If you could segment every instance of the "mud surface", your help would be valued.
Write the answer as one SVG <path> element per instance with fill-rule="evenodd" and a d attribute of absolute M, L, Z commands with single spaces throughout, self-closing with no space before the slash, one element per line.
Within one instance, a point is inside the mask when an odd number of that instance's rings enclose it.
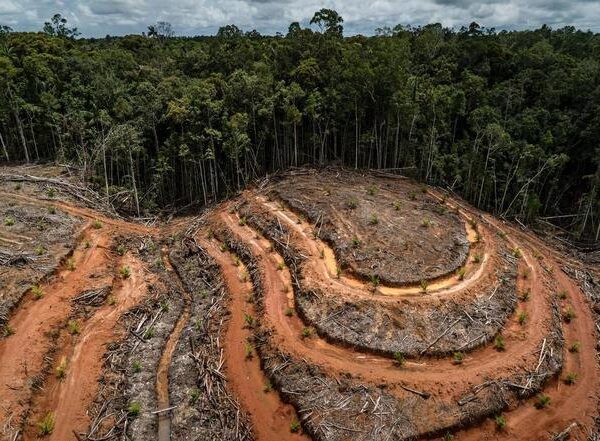
<path fill-rule="evenodd" d="M 105 440 L 399 440 L 420 439 L 497 440 L 592 439 L 598 436 L 599 376 L 597 358 L 600 293 L 600 269 L 592 259 L 554 249 L 533 234 L 471 208 L 454 197 L 401 178 L 341 170 L 296 171 L 274 178 L 193 218 L 136 222 L 119 219 L 104 199 L 58 167 L 0 168 L 0 284 L 0 439 Z"/>

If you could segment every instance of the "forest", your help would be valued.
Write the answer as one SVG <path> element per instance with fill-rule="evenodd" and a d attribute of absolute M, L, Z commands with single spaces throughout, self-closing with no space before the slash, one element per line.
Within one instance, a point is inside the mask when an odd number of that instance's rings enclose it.
<path fill-rule="evenodd" d="M 422 182 L 447 188 L 477 207 L 523 223 L 551 223 L 585 244 L 600 238 L 600 34 L 573 28 L 499 31 L 475 24 L 452 30 L 437 24 L 376 29 L 374 36 L 343 36 L 343 18 L 331 9 L 316 12 L 308 28 L 293 22 L 285 34 L 265 36 L 256 31 L 244 32 L 234 25 L 223 26 L 214 36 L 178 37 L 168 23 L 158 22 L 141 35 L 83 39 L 58 13 L 37 32 L 17 32 L 0 25 L 0 143 L 2 159 L 8 162 L 54 162 L 78 169 L 116 208 L 137 216 L 209 203 L 232 194 L 267 173 L 305 165 L 379 169 L 408 175 Z"/>

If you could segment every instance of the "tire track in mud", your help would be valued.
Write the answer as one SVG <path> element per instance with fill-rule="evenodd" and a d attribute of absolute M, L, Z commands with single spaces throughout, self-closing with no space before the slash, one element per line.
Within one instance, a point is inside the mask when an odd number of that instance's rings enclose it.
<path fill-rule="evenodd" d="M 17 427 L 21 426 L 27 413 L 34 390 L 42 384 L 47 371 L 50 367 L 45 359 L 47 354 L 54 349 L 53 335 L 65 322 L 71 311 L 70 300 L 87 286 L 91 275 L 95 273 L 96 269 L 108 266 L 109 260 L 106 248 L 109 242 L 108 238 L 87 226 L 79 243 L 90 241 L 90 249 L 85 249 L 78 245 L 68 263 L 63 263 L 54 276 L 40 286 L 44 296 L 37 301 L 30 292 L 15 310 L 9 321 L 9 325 L 15 333 L 0 341 L 0 421 L 6 421 L 12 418 Z"/>
<path fill-rule="evenodd" d="M 414 385 L 439 384 L 441 395 L 448 395 L 448 383 L 458 384 L 455 378 L 449 380 L 452 372 L 461 377 L 459 381 L 464 389 L 482 382 L 483 378 L 511 370 L 511 366 L 523 365 L 524 360 L 536 360 L 542 340 L 534 338 L 551 312 L 553 292 L 543 287 L 544 269 L 528 252 L 523 252 L 523 260 L 531 275 L 528 281 L 531 285 L 531 298 L 527 304 L 521 304 L 521 309 L 527 309 L 529 321 L 524 331 L 516 322 L 514 317 L 507 323 L 503 335 L 508 335 L 506 352 L 497 352 L 488 346 L 474 350 L 469 358 L 460 366 L 453 365 L 449 360 L 429 359 L 422 363 L 409 363 L 407 368 L 400 370 L 388 359 L 366 354 L 357 354 L 350 350 L 329 344 L 319 339 L 307 341 L 299 337 L 303 323 L 297 319 L 282 320 L 284 306 L 288 299 L 282 299 L 278 291 L 290 281 L 289 275 L 283 276 L 286 271 L 277 271 L 273 268 L 282 257 L 272 257 L 271 244 L 249 227 L 239 225 L 239 221 L 222 209 L 220 213 L 220 221 L 240 239 L 251 247 L 264 274 L 267 289 L 265 301 L 266 316 L 276 331 L 279 344 L 294 353 L 334 372 L 349 372 L 374 381 L 402 383 L 409 380 Z M 563 348 L 565 355 L 564 371 L 575 365 L 581 367 L 577 387 L 572 386 L 556 400 L 553 409 L 548 412 L 535 410 L 536 427 L 547 429 L 551 426 L 559 431 L 575 419 L 589 424 L 595 411 L 595 399 L 583 395 L 581 391 L 597 390 L 597 364 L 593 353 L 584 356 L 567 353 Z M 580 320 L 576 329 L 569 325 L 565 331 L 567 342 L 576 338 L 588 347 L 595 347 L 594 327 L 589 306 L 579 291 L 565 276 L 559 281 L 562 287 L 566 284 L 570 299 L 574 299 L 573 306 Z M 510 439 L 521 431 L 532 417 L 533 398 L 511 411 L 508 429 L 493 435 L 501 439 Z M 488 426 L 472 428 L 475 437 L 471 438 L 470 431 L 459 435 L 466 439 L 476 439 L 483 431 L 493 432 Z M 566 397 L 574 393 L 582 398 L 581 405 L 569 406 Z M 483 216 L 490 227 L 503 231 L 499 223 Z M 560 393 L 560 381 L 552 380 L 545 388 L 557 387 Z M 513 246 L 523 245 L 509 237 Z M 522 439 L 537 439 L 538 434 L 531 437 Z M 280 297 L 279 301 L 273 301 L 272 297 Z M 364 367 L 367 360 L 369 367 Z"/>
<path fill-rule="evenodd" d="M 290 432 L 290 425 L 298 420 L 293 406 L 282 402 L 277 391 L 273 389 L 261 368 L 259 358 L 254 356 L 254 349 L 249 341 L 252 337 L 252 322 L 257 315 L 253 306 L 248 300 L 248 296 L 252 296 L 253 289 L 246 267 L 235 254 L 220 248 L 214 239 L 207 239 L 196 237 L 197 243 L 210 254 L 220 267 L 230 297 L 229 308 L 231 316 L 227 324 L 225 351 L 225 360 L 229 383 L 252 420 L 254 434 L 257 441 L 306 440 L 310 439 L 303 434 Z"/>
<path fill-rule="evenodd" d="M 169 409 L 171 405 L 169 395 L 169 369 L 175 349 L 186 326 L 190 318 L 191 312 L 191 298 L 173 267 L 168 256 L 168 251 L 165 247 L 162 251 L 162 260 L 168 273 L 173 281 L 175 281 L 180 293 L 184 294 L 184 304 L 183 309 L 164 347 L 159 363 L 156 376 L 156 386 L 158 410 L 158 441 L 169 441 L 171 438 L 171 415 Z"/>
<path fill-rule="evenodd" d="M 54 415 L 55 427 L 47 439 L 60 441 L 72 438 L 73 432 L 84 432 L 90 423 L 86 410 L 95 397 L 98 386 L 97 381 L 101 373 L 106 343 L 115 340 L 119 337 L 115 329 L 118 320 L 123 313 L 137 304 L 146 293 L 145 270 L 140 262 L 127 254 L 118 264 L 130 268 L 130 275 L 125 279 L 114 274 L 110 294 L 112 300 L 95 310 L 89 318 L 82 320 L 82 327 L 77 336 L 70 336 L 66 329 L 62 331 L 65 342 L 58 351 L 53 371 L 55 373 L 62 362 L 66 360 L 64 378 L 59 378 L 55 375 L 49 376 L 41 393 L 34 398 L 33 408 L 35 413 L 29 417 L 29 425 L 23 439 L 38 439 L 37 422 L 50 412 Z M 116 267 L 112 266 L 111 271 L 115 274 Z"/>

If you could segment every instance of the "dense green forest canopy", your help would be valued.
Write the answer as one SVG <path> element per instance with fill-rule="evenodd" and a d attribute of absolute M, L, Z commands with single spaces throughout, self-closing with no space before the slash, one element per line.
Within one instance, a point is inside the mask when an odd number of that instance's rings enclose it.
<path fill-rule="evenodd" d="M 396 169 L 426 182 L 451 189 L 478 207 L 525 222 L 550 220 L 583 239 L 598 239 L 600 228 L 600 35 L 568 27 L 555 30 L 545 27 L 529 31 L 496 31 L 474 24 L 456 31 L 438 25 L 378 29 L 375 36 L 343 37 L 343 20 L 334 10 L 317 11 L 309 29 L 292 22 L 286 35 L 263 36 L 255 31 L 245 33 L 233 25 L 221 28 L 215 37 L 176 38 L 169 23 L 159 22 L 145 35 L 76 40 L 77 33 L 57 14 L 40 33 L 18 33 L 5 26 L 0 28 L 0 152 L 6 161 L 55 161 L 74 165 L 83 170 L 87 179 L 113 201 L 138 214 L 164 207 L 204 204 L 235 191 L 263 174 L 292 166 L 337 164 L 355 168 Z"/>

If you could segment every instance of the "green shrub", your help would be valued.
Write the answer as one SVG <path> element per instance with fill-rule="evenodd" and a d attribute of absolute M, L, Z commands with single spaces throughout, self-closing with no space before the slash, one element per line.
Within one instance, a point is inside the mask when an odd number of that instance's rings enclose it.
<path fill-rule="evenodd" d="M 574 310 L 570 305 L 564 312 L 563 314 L 563 318 L 566 323 L 570 323 L 572 320 L 576 318 L 576 314 Z"/>
<path fill-rule="evenodd" d="M 312 335 L 312 329 L 309 327 L 304 327 L 302 331 L 301 336 L 303 338 L 310 338 Z"/>
<path fill-rule="evenodd" d="M 573 372 L 569 372 L 566 376 L 564 382 L 568 385 L 574 385 L 577 379 L 577 374 Z"/>
<path fill-rule="evenodd" d="M 348 209 L 356 209 L 358 206 L 358 202 L 355 198 L 353 198 L 349 200 L 345 204 Z"/>
<path fill-rule="evenodd" d="M 293 309 L 288 307 L 287 309 L 286 307 L 285 314 L 288 317 L 294 316 L 293 315 L 294 312 Z"/>
<path fill-rule="evenodd" d="M 462 364 L 464 360 L 465 356 L 465 354 L 461 352 L 454 352 L 453 357 L 453 363 L 456 364 Z"/>
<path fill-rule="evenodd" d="M 72 320 L 68 322 L 67 327 L 68 331 L 71 335 L 75 335 L 80 334 L 80 325 L 78 321 Z"/>
<path fill-rule="evenodd" d="M 15 219 L 11 216 L 6 216 L 4 220 L 4 225 L 7 226 L 13 226 L 15 223 Z"/>
<path fill-rule="evenodd" d="M 535 407 L 539 409 L 542 409 L 547 407 L 550 405 L 551 399 L 548 395 L 547 395 L 543 393 L 539 394 L 536 400 Z"/>
<path fill-rule="evenodd" d="M 98 229 L 102 228 L 103 225 L 101 221 L 97 219 L 96 219 L 92 222 L 92 226 L 94 229 Z"/>
<path fill-rule="evenodd" d="M 38 432 L 41 437 L 46 436 L 52 434 L 55 427 L 55 418 L 54 413 L 50 412 L 45 415 L 43 419 L 37 423 L 38 428 Z"/>
<path fill-rule="evenodd" d="M 405 357 L 403 353 L 399 351 L 395 351 L 393 355 L 395 361 L 398 366 L 404 366 L 406 359 L 405 361 Z"/>
<path fill-rule="evenodd" d="M 524 325 L 527 320 L 528 316 L 527 312 L 523 311 L 520 311 L 517 318 L 520 325 Z"/>
<path fill-rule="evenodd" d="M 39 299 L 43 298 L 44 294 L 43 289 L 38 285 L 34 285 L 33 287 L 32 285 L 31 291 L 35 300 L 39 300 Z"/>
<path fill-rule="evenodd" d="M 505 349 L 505 341 L 502 335 L 497 335 L 494 340 L 494 346 L 497 351 L 504 351 Z"/>
<path fill-rule="evenodd" d="M 129 415 L 132 417 L 137 417 L 141 412 L 141 405 L 140 403 L 136 401 L 132 401 L 129 405 L 127 410 Z"/>
<path fill-rule="evenodd" d="M 56 377 L 61 380 L 65 378 L 68 365 L 68 364 L 67 360 L 65 356 L 63 356 L 60 361 L 59 365 L 57 366 L 55 370 L 56 374 Z"/>
<path fill-rule="evenodd" d="M 507 423 L 505 417 L 502 415 L 497 415 L 495 418 L 495 422 L 497 430 L 501 430 L 500 431 L 505 429 Z"/>
<path fill-rule="evenodd" d="M 121 278 L 125 279 L 130 277 L 131 273 L 130 268 L 127 266 L 123 266 L 119 269 L 119 273 L 121 277 Z"/>
<path fill-rule="evenodd" d="M 573 353 L 577 353 L 579 352 L 581 347 L 581 343 L 578 341 L 576 341 L 572 343 L 569 348 L 569 352 Z"/>
<path fill-rule="evenodd" d="M 140 361 L 136 360 L 132 362 L 132 369 L 134 373 L 138 373 L 142 371 L 142 366 Z"/>
<path fill-rule="evenodd" d="M 116 252 L 121 256 L 122 256 L 126 253 L 126 249 L 124 245 L 123 244 L 119 244 L 116 249 Z"/>
<path fill-rule="evenodd" d="M 376 225 L 380 222 L 379 221 L 377 214 L 373 213 L 370 216 L 368 221 L 369 225 Z"/>
<path fill-rule="evenodd" d="M 297 419 L 293 419 L 290 424 L 290 432 L 295 433 L 299 432 L 301 426 L 299 421 Z"/>

